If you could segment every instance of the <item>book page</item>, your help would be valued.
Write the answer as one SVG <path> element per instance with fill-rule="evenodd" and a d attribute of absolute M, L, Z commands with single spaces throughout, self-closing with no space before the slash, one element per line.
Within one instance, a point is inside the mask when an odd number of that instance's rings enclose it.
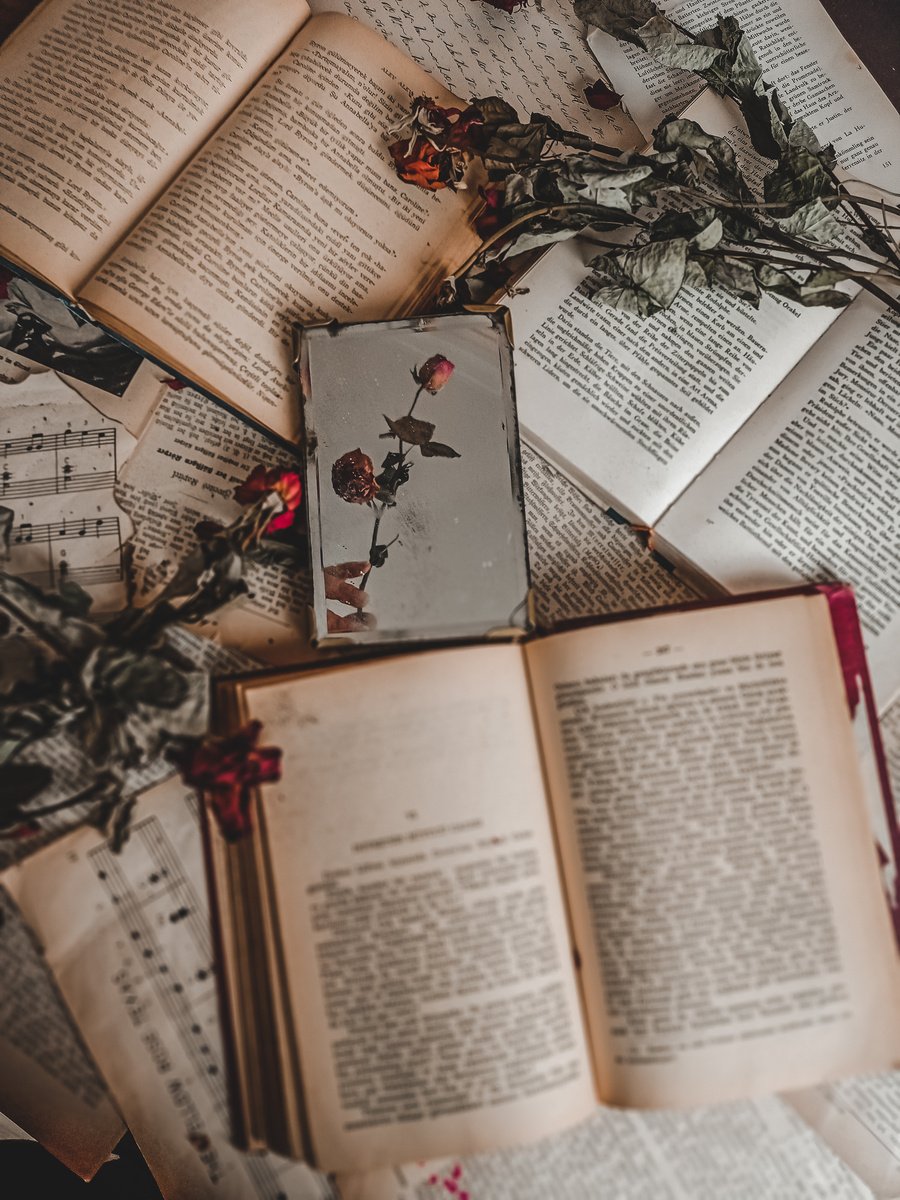
<path fill-rule="evenodd" d="M 466 216 L 479 200 L 475 190 L 429 194 L 400 183 L 387 154 L 388 132 L 416 94 L 437 92 L 440 103 L 453 99 L 404 56 L 363 26 L 341 15 L 325 15 L 308 24 L 259 85 L 82 293 L 89 310 L 116 329 L 131 329 L 143 344 L 186 376 L 288 439 L 299 433 L 299 408 L 291 375 L 292 323 L 407 316 L 479 242 Z"/>
<path fill-rule="evenodd" d="M 900 500 L 900 394 L 895 367 L 900 350 L 900 320 L 869 296 L 860 296 L 768 401 L 657 524 L 654 541 L 663 556 L 682 561 L 727 590 L 737 592 L 805 581 L 848 580 L 854 585 L 879 707 L 887 703 L 900 688 L 900 546 L 892 533 Z"/>
<path fill-rule="evenodd" d="M 165 0 L 48 0 L 0 47 L 0 95 L 4 117 L 0 135 L 0 253 L 71 295 L 170 182 L 302 24 L 309 10 L 304 0 L 260 0 L 250 8 L 240 0 L 181 0 L 177 6 Z"/>
<path fill-rule="evenodd" d="M 542 4 L 525 4 L 511 17 L 478 0 L 463 5 L 450 0 L 429 0 L 415 5 L 405 0 L 311 0 L 312 12 L 342 11 L 375 29 L 456 95 L 466 100 L 496 95 L 513 105 L 523 121 L 534 111 L 542 113 L 561 125 L 607 145 L 631 147 L 641 141 L 639 130 L 620 108 L 604 112 L 589 107 L 583 90 L 597 79 L 597 67 L 585 42 L 583 24 L 576 18 L 570 0 L 542 0 Z"/>
<path fill-rule="evenodd" d="M 259 465 L 300 471 L 296 455 L 225 408 L 189 388 L 168 391 L 161 400 L 121 476 L 117 495 L 136 527 L 128 547 L 135 605 L 145 605 L 174 575 L 180 564 L 198 541 L 195 527 L 204 520 L 227 526 L 241 512 L 233 491 Z M 193 631 L 269 665 L 299 661 L 309 643 L 308 605 L 311 601 L 311 582 L 298 522 L 279 536 L 267 539 L 268 549 L 246 567 L 247 592 L 189 628 Z"/>
<path fill-rule="evenodd" d="M 900 1047 L 896 1015 L 900 973 L 866 808 L 866 793 L 826 598 L 804 595 L 666 614 L 557 635 L 527 649 L 578 949 L 583 961 L 588 1018 L 603 1098 L 618 1104 L 654 1107 L 714 1102 L 806 1085 L 892 1064 Z"/>
<path fill-rule="evenodd" d="M 559 472 L 535 450 L 523 442 L 521 449 L 532 586 L 536 621 L 546 630 L 561 621 L 681 602 L 696 598 L 695 591 L 650 555 L 631 526 L 618 521 Z"/>
<path fill-rule="evenodd" d="M 736 16 L 748 36 L 769 83 L 775 84 L 795 117 L 807 120 L 823 143 L 833 143 L 840 165 L 851 175 L 893 190 L 900 188 L 900 116 L 818 0 L 734 0 L 727 8 L 727 14 Z M 678 113 L 701 89 L 704 84 L 689 72 L 665 68 L 636 46 L 624 44 L 594 28 L 589 37 L 590 46 L 614 82 L 646 138 L 667 113 Z M 695 32 L 712 26 L 723 7 L 718 0 L 667 0 L 662 6 L 667 16 Z"/>
<path fill-rule="evenodd" d="M 518 281 L 524 292 L 509 299 L 518 345 L 516 375 L 518 410 L 524 435 L 589 493 L 637 525 L 651 526 L 834 321 L 838 310 L 801 307 L 782 297 L 763 293 L 758 308 L 718 290 L 685 288 L 670 308 L 645 318 L 589 298 L 596 277 L 589 264 L 600 252 L 588 238 L 576 238 L 554 247 Z M 763 160 L 754 154 L 733 109 L 708 91 L 685 113 L 710 132 L 731 138 L 749 180 L 758 174 Z"/>
<path fill-rule="evenodd" d="M 0 1089 L 0 1109 L 78 1175 L 90 1179 L 108 1157 L 123 1134 L 124 1124 L 62 1001 L 51 974 L 19 910 L 0 887 Z"/>
<path fill-rule="evenodd" d="M 209 927 L 202 849 L 194 794 L 174 779 L 139 798 L 130 838 L 119 853 L 113 853 L 101 833 L 85 825 L 4 876 L 45 948 L 48 964 L 166 1200 L 335 1200 L 328 1180 L 305 1167 L 268 1154 L 244 1155 L 231 1145 L 226 1076 Z"/>
<path fill-rule="evenodd" d="M 342 1200 L 458 1200 L 684 1200 L 795 1200 L 800 1197 L 835 1200 L 872 1200 L 872 1194 L 826 1144 L 778 1097 L 686 1111 L 637 1112 L 602 1108 L 574 1129 L 529 1147 L 440 1162 L 408 1164 L 356 1177 L 337 1176 Z"/>
<path fill-rule="evenodd" d="M 359 1170 L 395 1161 L 506 1145 L 543 1136 L 587 1116 L 595 1102 L 560 884 L 521 651 L 508 643 L 419 654 L 243 688 L 246 713 L 263 721 L 265 738 L 283 749 L 282 782 L 262 788 L 265 832 L 313 1147 L 323 1167 Z"/>

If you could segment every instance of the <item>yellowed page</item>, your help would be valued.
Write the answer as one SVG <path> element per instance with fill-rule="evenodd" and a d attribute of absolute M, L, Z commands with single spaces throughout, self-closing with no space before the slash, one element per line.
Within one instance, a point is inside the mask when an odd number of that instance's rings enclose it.
<path fill-rule="evenodd" d="M 231 1144 L 226 1058 L 222 1040 L 196 796 L 175 777 L 138 798 L 129 839 L 119 853 L 112 850 L 102 832 L 85 825 L 28 858 L 3 876 L 45 949 L 47 962 L 162 1193 L 167 1200 L 335 1200 L 327 1180 L 304 1166 L 269 1154 L 244 1155 Z"/>
<path fill-rule="evenodd" d="M 0 247 L 6 257 L 30 270 L 72 295 L 198 149 L 300 27 L 310 11 L 303 0 L 182 0 L 176 5 L 165 0 L 48 0 L 0 50 Z"/>
<path fill-rule="evenodd" d="M 708 1103 L 798 1087 L 891 1064 L 898 1054 L 898 965 L 864 798 L 864 789 L 827 602 L 823 597 L 797 596 L 646 618 L 559 635 L 531 646 L 527 652 L 559 833 L 602 1098 L 623 1105 L 658 1106 Z"/>
<path fill-rule="evenodd" d="M 0 887 L 0 981 L 0 1105 L 5 1113 L 83 1179 L 91 1178 L 108 1157 L 126 1129 L 73 1024 L 48 967 L 19 910 Z"/>
<path fill-rule="evenodd" d="M 300 415 L 290 375 L 292 322 L 328 319 L 369 319 L 410 312 L 478 242 L 465 217 L 477 197 L 474 192 L 429 194 L 400 183 L 387 156 L 387 132 L 415 94 L 428 93 L 449 104 L 451 97 L 413 63 L 373 33 L 345 16 L 327 15 L 310 21 L 260 84 L 81 294 L 88 308 L 110 326 L 127 331 L 185 375 L 285 437 L 296 437 Z"/>
<path fill-rule="evenodd" d="M 434 652 L 354 666 L 243 690 L 246 712 L 264 723 L 265 739 L 284 750 L 282 783 L 262 788 L 265 819 L 314 1149 L 320 1167 L 356 1170 L 414 1158 L 503 1146 L 549 1134 L 588 1115 L 596 1104 L 521 650 L 508 644 Z"/>

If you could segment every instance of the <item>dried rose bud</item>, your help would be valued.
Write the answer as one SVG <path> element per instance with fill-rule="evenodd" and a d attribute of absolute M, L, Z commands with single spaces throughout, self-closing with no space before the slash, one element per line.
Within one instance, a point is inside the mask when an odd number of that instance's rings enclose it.
<path fill-rule="evenodd" d="M 379 490 L 375 477 L 373 461 L 358 448 L 342 455 L 332 466 L 332 485 L 335 492 L 340 498 L 349 503 L 365 504 L 375 499 Z"/>
<path fill-rule="evenodd" d="M 225 737 L 210 736 L 194 740 L 178 755 L 173 757 L 185 783 L 204 792 L 224 836 L 233 841 L 251 830 L 250 805 L 252 788 L 262 783 L 279 781 L 281 774 L 281 750 L 275 747 L 257 747 L 262 726 L 259 721 L 251 721 L 232 735 Z"/>
<path fill-rule="evenodd" d="M 499 188 L 490 186 L 480 190 L 484 201 L 484 207 L 476 219 L 476 231 L 483 240 L 498 230 L 503 223 L 502 212 L 504 201 L 504 191 Z"/>
<path fill-rule="evenodd" d="M 242 505 L 251 505 L 267 494 L 275 493 L 282 502 L 282 510 L 270 520 L 266 528 L 266 532 L 274 532 L 289 527 L 294 519 L 294 511 L 299 505 L 302 495 L 302 484 L 298 475 L 294 472 L 275 467 L 268 469 L 259 464 L 247 479 L 234 489 L 234 497 Z"/>
<path fill-rule="evenodd" d="M 425 390 L 432 394 L 436 394 L 449 380 L 454 370 L 454 364 L 442 355 L 434 355 L 413 373 L 416 380 Z"/>
<path fill-rule="evenodd" d="M 454 150 L 437 148 L 427 137 L 419 136 L 411 144 L 403 139 L 394 143 L 388 148 L 397 174 L 402 181 L 430 191 L 437 191 L 448 187 L 455 188 L 462 178 L 466 166 L 462 154 Z"/>
<path fill-rule="evenodd" d="M 622 101 L 622 95 L 609 88 L 602 79 L 598 79 L 595 83 L 584 89 L 585 96 L 590 107 L 603 111 L 616 107 Z"/>

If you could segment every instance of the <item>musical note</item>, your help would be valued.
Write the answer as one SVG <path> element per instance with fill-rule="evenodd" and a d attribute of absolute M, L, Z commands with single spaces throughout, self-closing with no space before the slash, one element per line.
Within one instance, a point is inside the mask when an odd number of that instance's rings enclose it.
<path fill-rule="evenodd" d="M 26 448 L 28 453 L 38 450 L 38 451 L 43 449 L 44 437 L 43 433 L 37 432 L 31 434 L 28 444 Z"/>
<path fill-rule="evenodd" d="M 17 534 L 14 540 L 16 544 L 29 543 L 33 542 L 33 525 L 28 522 L 24 522 L 19 525 Z M 39 537 L 38 541 L 49 540 L 49 528 L 46 537 Z"/>

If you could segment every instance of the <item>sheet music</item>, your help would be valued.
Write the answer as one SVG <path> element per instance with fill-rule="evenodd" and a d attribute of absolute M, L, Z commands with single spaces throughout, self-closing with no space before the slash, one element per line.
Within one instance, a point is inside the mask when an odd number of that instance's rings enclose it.
<path fill-rule="evenodd" d="M 96 830 L 79 829 L 5 875 L 37 934 L 66 1000 L 166 1200 L 327 1200 L 334 1194 L 325 1177 L 273 1155 L 245 1155 L 230 1145 L 226 1085 L 200 838 L 193 794 L 173 779 L 140 799 L 131 836 L 120 855 L 113 854 Z"/>
<path fill-rule="evenodd" d="M 233 496 L 235 486 L 244 481 L 258 464 L 299 470 L 299 464 L 288 451 L 226 409 L 190 388 L 165 393 L 123 472 L 118 496 L 134 522 L 132 565 L 135 575 L 136 603 L 146 602 L 171 576 L 179 562 L 196 543 L 195 527 L 202 519 L 227 524 L 241 511 Z M 269 663 L 294 662 L 308 651 L 307 607 L 312 595 L 305 559 L 287 557 L 286 563 L 254 561 L 246 575 L 249 592 L 192 629 L 229 647 Z M 296 542 L 299 531 L 297 521 L 284 536 L 286 546 Z"/>
<path fill-rule="evenodd" d="M 60 997 L 54 981 L 22 917 L 6 893 L 0 888 L 0 1099 L 0 1110 L 28 1134 L 0 1132 L 0 1136 L 33 1136 L 76 1173 L 88 1178 L 103 1164 L 125 1129 Z"/>
<path fill-rule="evenodd" d="M 49 373 L 31 375 L 16 384 L 0 384 L 3 407 L 0 416 L 0 567 L 43 588 L 56 589 L 67 580 L 78 584 L 92 594 L 95 611 L 111 611 L 123 605 L 126 595 L 123 544 L 131 532 L 131 522 L 117 504 L 113 492 L 122 465 L 135 441 L 121 426 L 105 418 L 56 375 Z"/>

